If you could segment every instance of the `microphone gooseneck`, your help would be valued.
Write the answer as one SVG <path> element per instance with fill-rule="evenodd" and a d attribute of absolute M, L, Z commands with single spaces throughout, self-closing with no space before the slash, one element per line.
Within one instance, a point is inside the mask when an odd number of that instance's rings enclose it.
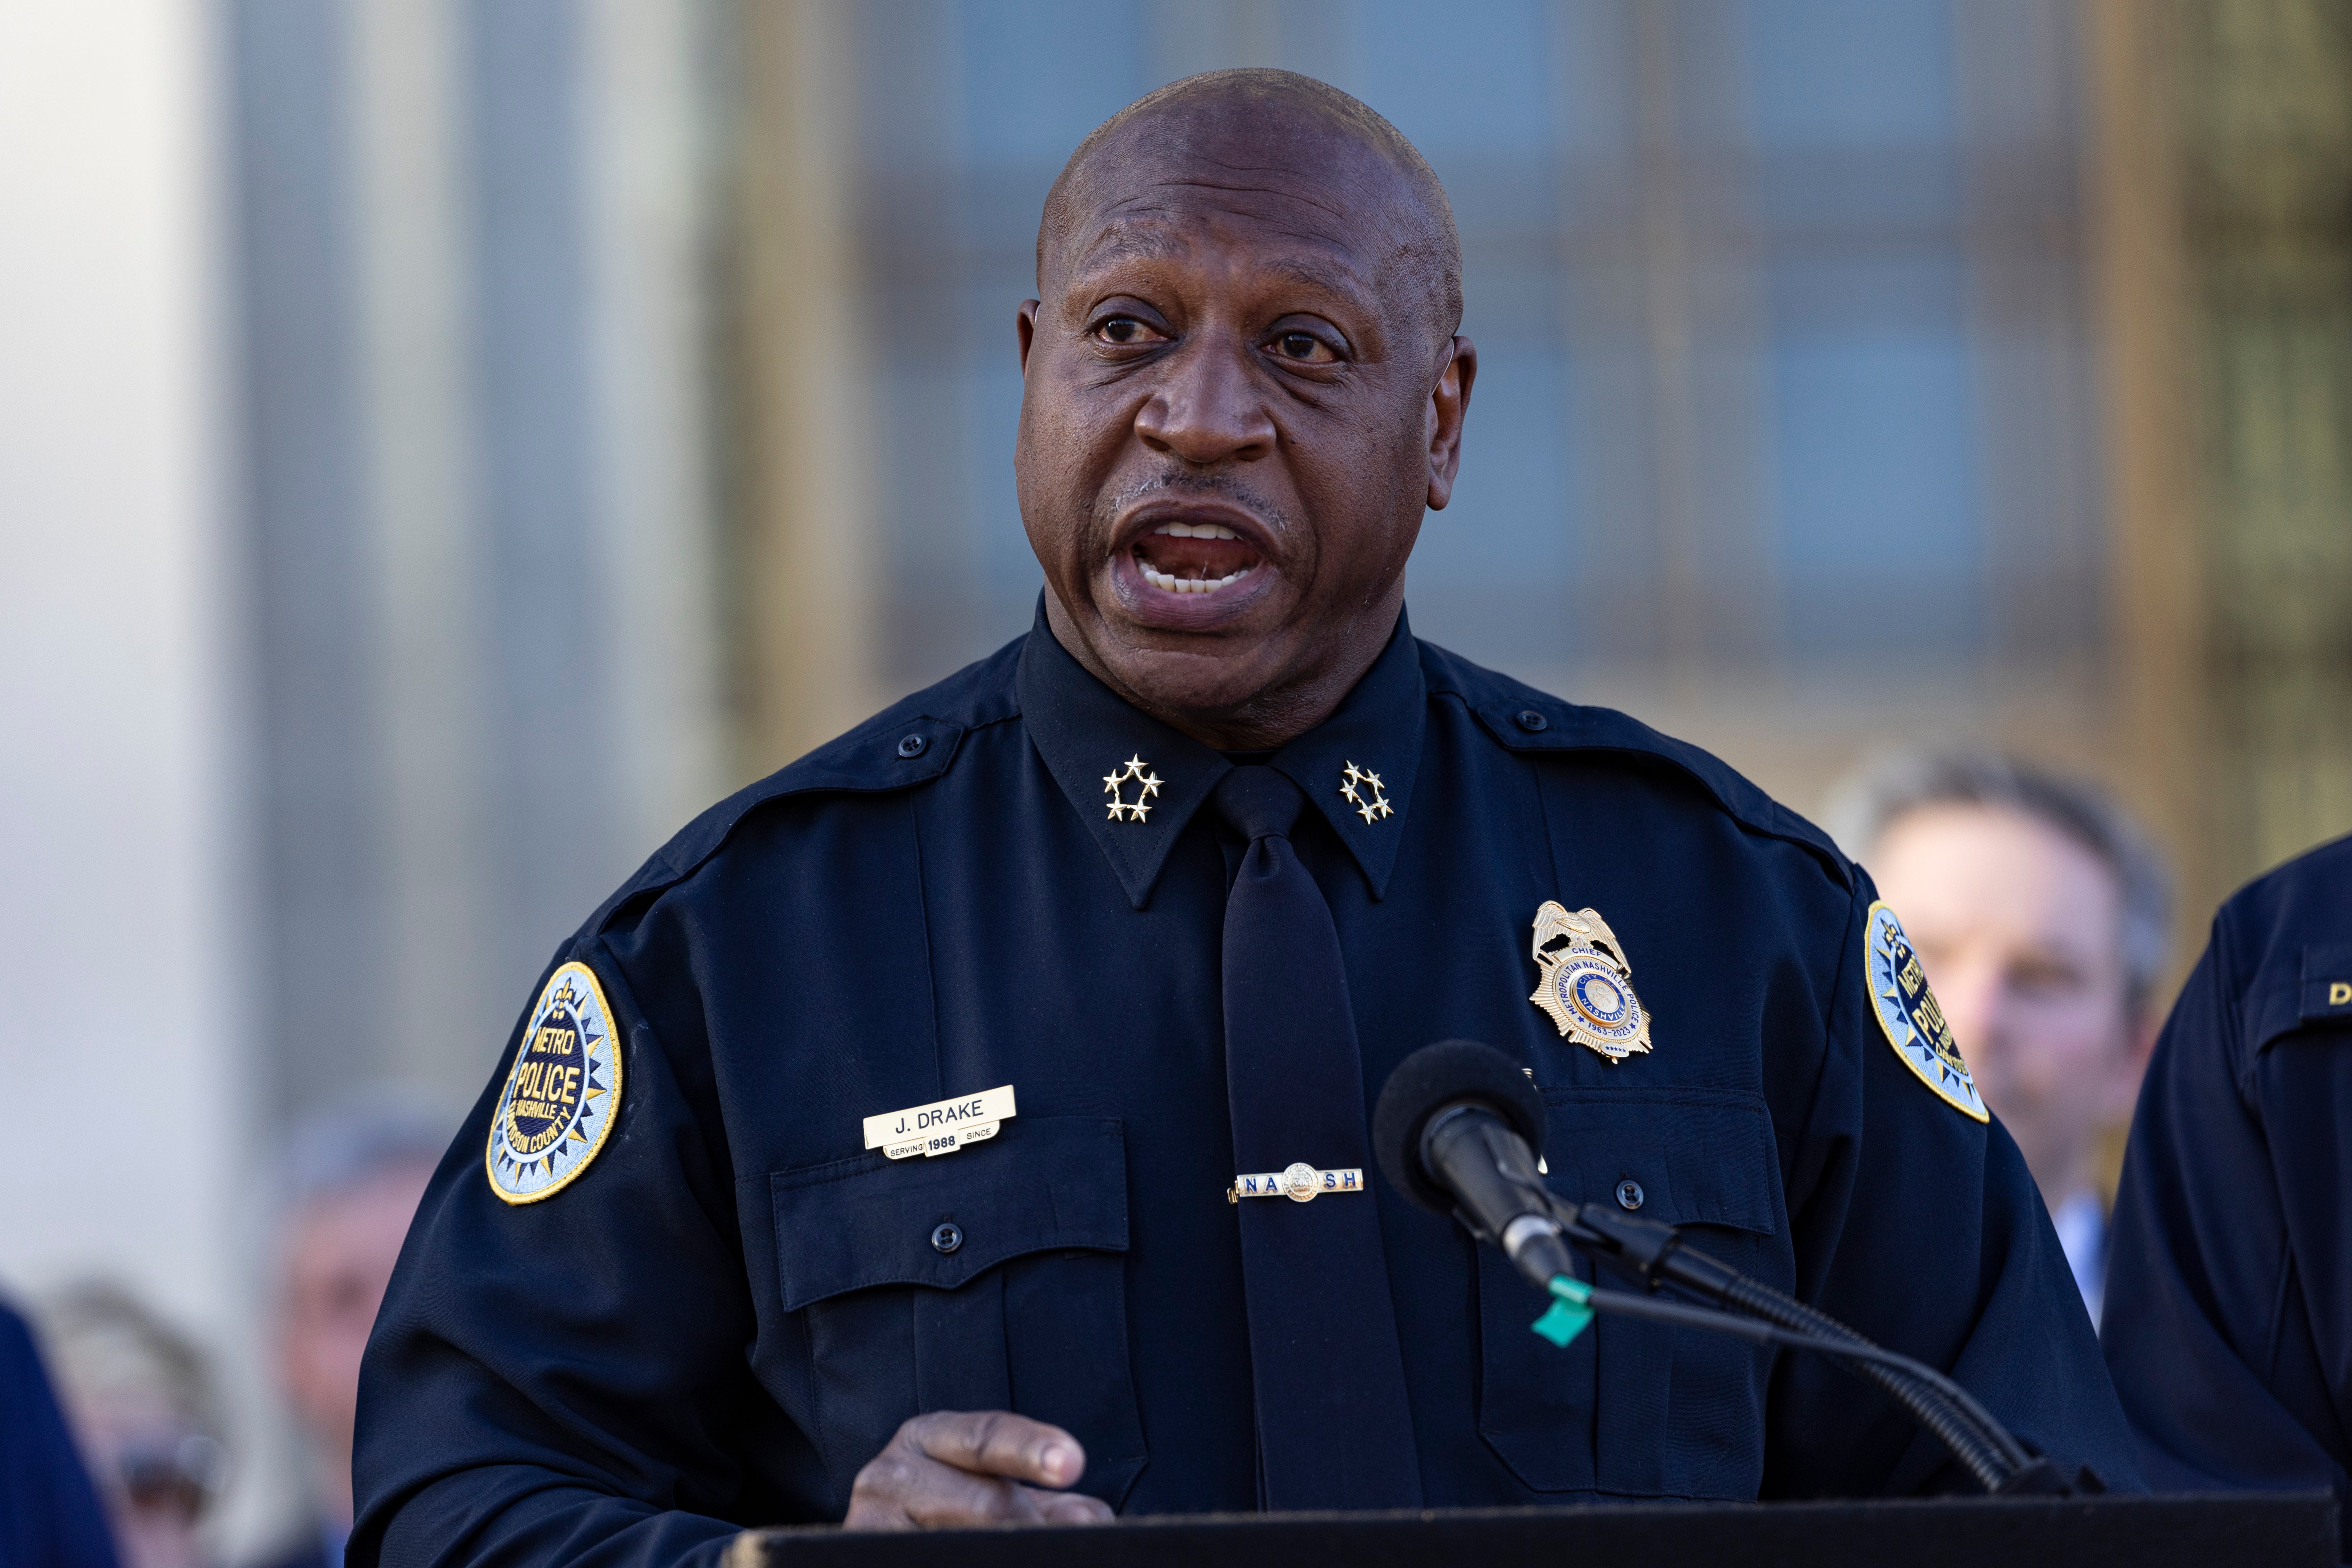
<path fill-rule="evenodd" d="M 1675 1226 L 1589 1203 L 1570 1205 L 1553 1193 L 1536 1170 L 1545 1123 L 1543 1100 L 1521 1068 L 1501 1051 L 1456 1039 L 1422 1048 L 1398 1066 L 1381 1092 L 1374 1115 L 1375 1154 L 1391 1184 L 1421 1206 L 1455 1216 L 1475 1238 L 1498 1246 L 1538 1288 L 1596 1311 L 1651 1319 L 1829 1355 L 1883 1390 L 1940 1441 L 1989 1493 L 2064 1493 L 2071 1489 L 2050 1460 L 2028 1450 L 1955 1381 L 1922 1363 L 1880 1347 L 1822 1312 L 1687 1246 Z M 1573 1278 L 1570 1246 L 1635 1281 L 1644 1293 L 1589 1289 Z M 1669 1285 L 1715 1304 L 1705 1308 L 1654 1298 L 1650 1293 Z M 1556 1328 L 1550 1313 L 1537 1328 L 1563 1344 L 1588 1318 L 1578 1312 L 1570 1328 Z"/>

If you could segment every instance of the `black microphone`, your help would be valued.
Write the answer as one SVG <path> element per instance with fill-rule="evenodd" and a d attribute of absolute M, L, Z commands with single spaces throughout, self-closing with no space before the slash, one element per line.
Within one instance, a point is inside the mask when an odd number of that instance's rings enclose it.
<path fill-rule="evenodd" d="M 1536 1164 L 1544 1142 L 1544 1103 L 1521 1068 L 1500 1051 L 1476 1042 L 1454 1040 L 1425 1047 L 1406 1058 L 1390 1077 L 1374 1109 L 1373 1135 L 1378 1162 L 1391 1183 L 1422 1207 L 1457 1216 L 1476 1237 L 1498 1245 L 1517 1268 L 1541 1289 L 1557 1275 L 1574 1275 L 1571 1258 Z"/>

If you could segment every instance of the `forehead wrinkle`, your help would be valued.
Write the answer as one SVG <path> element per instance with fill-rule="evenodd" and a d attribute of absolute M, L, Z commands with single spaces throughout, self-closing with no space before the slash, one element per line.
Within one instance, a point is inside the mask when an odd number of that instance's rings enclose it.
<path fill-rule="evenodd" d="M 1318 254 L 1249 258 L 1250 271 L 1316 288 L 1348 300 L 1364 310 L 1376 310 L 1379 289 L 1340 257 L 1325 252 L 1326 237 L 1311 232 L 1278 229 L 1272 232 L 1318 247 Z M 1081 289 L 1128 259 L 1151 260 L 1192 250 L 1195 245 L 1189 237 L 1150 226 L 1138 229 L 1117 224 L 1108 226 L 1069 273 L 1070 290 Z"/>
<path fill-rule="evenodd" d="M 1155 183 L 1161 187 L 1201 189 L 1226 194 L 1246 194 L 1265 195 L 1280 201 L 1292 201 L 1328 213 L 1334 216 L 1346 216 L 1346 209 L 1334 203 L 1318 200 L 1307 190 L 1281 188 L 1271 185 L 1221 182 L 1200 178 L 1169 178 Z M 1115 205 L 1113 210 L 1118 210 L 1128 204 L 1122 202 Z"/>
<path fill-rule="evenodd" d="M 1255 166 L 1217 163 L 1237 174 L 1263 174 L 1288 177 L 1271 184 L 1212 178 L 1170 173 L 1150 180 L 1127 195 L 1101 199 L 1099 209 L 1107 218 L 1135 212 L 1152 212 L 1178 216 L 1177 211 L 1155 199 L 1154 193 L 1176 191 L 1202 191 L 1223 195 L 1261 196 L 1276 203 L 1291 203 L 1328 215 L 1345 224 L 1352 214 L 1343 196 L 1327 195 L 1330 181 L 1318 181 L 1297 170 L 1281 165 Z M 1366 205 L 1375 209 L 1384 205 L 1376 197 Z M 1217 160 L 1202 157 L 1193 162 L 1216 163 Z M 1339 243 L 1335 237 L 1321 237 Z"/>
<path fill-rule="evenodd" d="M 1391 230 L 1370 233 L 1331 230 L 1245 212 L 1203 214 L 1157 203 L 1140 195 L 1112 204 L 1104 213 L 1089 241 L 1067 246 L 1067 275 L 1075 280 L 1126 257 L 1155 258 L 1189 251 L 1201 243 L 1191 226 L 1226 218 L 1255 233 L 1302 243 L 1314 250 L 1312 260 L 1281 256 L 1265 265 L 1290 270 L 1299 280 L 1325 284 L 1344 292 L 1359 292 L 1373 279 L 1353 261 L 1360 257 L 1381 271 L 1392 259 L 1413 250 L 1412 240 Z M 1344 211 L 1303 204 L 1344 219 Z"/>

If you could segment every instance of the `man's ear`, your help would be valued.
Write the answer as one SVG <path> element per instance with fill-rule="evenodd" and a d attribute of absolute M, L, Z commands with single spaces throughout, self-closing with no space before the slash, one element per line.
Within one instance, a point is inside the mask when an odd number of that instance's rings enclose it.
<path fill-rule="evenodd" d="M 1425 419 L 1428 445 L 1429 473 L 1427 505 L 1432 510 L 1443 510 L 1449 502 L 1460 463 L 1463 429 L 1477 366 L 1477 352 L 1471 339 L 1458 334 L 1452 338 L 1447 355 L 1427 404 Z"/>
<path fill-rule="evenodd" d="M 1016 325 L 1019 358 L 1022 373 L 1025 376 L 1026 363 L 1034 338 L 1036 314 L 1042 302 L 1038 300 L 1031 299 L 1023 302 L 1018 310 Z"/>

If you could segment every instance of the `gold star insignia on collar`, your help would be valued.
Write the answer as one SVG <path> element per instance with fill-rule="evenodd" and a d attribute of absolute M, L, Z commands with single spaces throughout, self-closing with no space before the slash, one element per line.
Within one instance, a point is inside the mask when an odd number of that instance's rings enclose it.
<path fill-rule="evenodd" d="M 1138 754 L 1104 777 L 1106 793 L 1110 796 L 1108 808 L 1109 820 L 1144 823 L 1150 807 L 1147 801 L 1160 791 L 1163 781 L 1150 772 Z M 1132 802 L 1123 799 L 1123 785 L 1130 780 L 1139 785 L 1139 793 Z"/>
<path fill-rule="evenodd" d="M 1339 793 L 1367 824 L 1393 816 L 1392 806 L 1384 793 L 1380 776 L 1349 761 L 1345 765 Z"/>

